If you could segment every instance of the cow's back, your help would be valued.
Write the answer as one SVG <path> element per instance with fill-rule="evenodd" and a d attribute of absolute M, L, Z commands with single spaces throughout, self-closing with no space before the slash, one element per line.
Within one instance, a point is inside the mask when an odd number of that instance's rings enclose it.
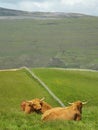
<path fill-rule="evenodd" d="M 58 107 L 60 108 L 54 108 L 47 111 L 42 115 L 42 120 L 46 120 L 44 121 L 51 120 L 76 120 L 76 118 L 78 113 L 76 111 L 72 110 L 69 108 L 62 108 Z"/>
<path fill-rule="evenodd" d="M 52 108 L 48 110 L 43 114 L 41 119 L 44 120 L 52 120 L 50 119 L 54 120 L 55 120 L 55 119 L 59 114 L 62 109 L 61 107 L 55 107 L 57 108 Z"/>

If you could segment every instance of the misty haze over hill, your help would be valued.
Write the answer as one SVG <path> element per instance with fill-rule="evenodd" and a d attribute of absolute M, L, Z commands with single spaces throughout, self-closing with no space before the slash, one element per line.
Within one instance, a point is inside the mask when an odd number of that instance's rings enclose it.
<path fill-rule="evenodd" d="M 71 13 L 57 12 L 30 12 L 18 10 L 8 9 L 0 7 L 0 17 L 7 16 L 13 16 L 14 17 L 19 16 L 23 17 L 24 15 L 27 19 L 27 17 L 32 18 L 40 18 L 38 17 L 43 18 L 57 18 L 72 17 L 77 17 L 88 16 L 84 14 L 75 13 Z"/>

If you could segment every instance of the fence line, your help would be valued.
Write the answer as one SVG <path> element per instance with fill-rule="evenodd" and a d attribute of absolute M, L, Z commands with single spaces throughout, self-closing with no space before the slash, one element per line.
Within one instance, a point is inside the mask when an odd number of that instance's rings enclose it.
<path fill-rule="evenodd" d="M 41 84 L 41 86 L 43 86 L 54 99 L 63 107 L 65 107 L 65 106 L 61 100 L 54 94 L 42 80 L 39 80 L 41 79 L 37 77 L 33 72 L 34 71 L 32 71 L 28 68 L 24 66 L 25 67 L 22 67 L 14 69 L 10 69 L 0 70 L 1 71 L 15 71 L 19 70 L 24 69 L 28 72 L 29 72 L 29 73 L 35 80 Z M 97 72 L 98 72 L 98 71 L 94 70 L 86 69 L 67 69 L 63 68 L 65 69 L 61 68 L 55 68 L 53 69 L 62 70 L 71 70 L 75 71 L 73 70 L 84 71 Z"/>
<path fill-rule="evenodd" d="M 29 68 L 25 67 L 21 67 L 26 70 L 30 73 L 33 78 L 41 84 L 41 86 L 43 86 L 54 99 L 63 107 L 65 107 L 65 106 L 59 98 L 49 89 L 47 85 L 34 74 L 33 71 L 32 72 Z"/>

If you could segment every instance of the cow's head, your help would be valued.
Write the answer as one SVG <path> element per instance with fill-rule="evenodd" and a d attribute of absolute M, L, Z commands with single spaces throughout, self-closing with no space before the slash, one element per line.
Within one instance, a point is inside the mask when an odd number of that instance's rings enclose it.
<path fill-rule="evenodd" d="M 40 99 L 36 98 L 28 102 L 32 103 L 30 104 L 31 106 L 34 110 L 34 111 L 39 112 L 41 110 L 42 106 L 42 105 L 44 98 Z"/>
<path fill-rule="evenodd" d="M 21 110 L 25 112 L 25 113 L 29 113 L 34 112 L 34 107 L 33 109 L 31 101 L 22 101 L 21 106 Z"/>
<path fill-rule="evenodd" d="M 32 105 L 31 101 L 27 101 L 25 107 L 25 111 L 24 109 L 25 113 L 29 113 L 28 114 L 35 111 L 34 110 L 34 109 Z"/>
<path fill-rule="evenodd" d="M 75 101 L 77 102 L 69 103 L 70 104 L 71 104 L 74 110 L 78 110 L 81 114 L 82 112 L 82 106 L 88 102 Z"/>

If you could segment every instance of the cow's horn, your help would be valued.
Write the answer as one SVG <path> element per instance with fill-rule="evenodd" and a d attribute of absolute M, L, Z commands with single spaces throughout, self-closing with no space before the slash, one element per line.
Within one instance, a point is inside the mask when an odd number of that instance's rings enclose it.
<path fill-rule="evenodd" d="M 32 101 L 27 101 L 27 103 L 32 103 Z"/>
<path fill-rule="evenodd" d="M 69 102 L 68 104 L 73 105 L 71 104 L 74 104 Z"/>
<path fill-rule="evenodd" d="M 46 98 L 42 97 L 44 98 L 40 99 L 40 101 L 42 101 Z"/>
<path fill-rule="evenodd" d="M 86 102 L 82 102 L 83 105 L 88 103 Z"/>

